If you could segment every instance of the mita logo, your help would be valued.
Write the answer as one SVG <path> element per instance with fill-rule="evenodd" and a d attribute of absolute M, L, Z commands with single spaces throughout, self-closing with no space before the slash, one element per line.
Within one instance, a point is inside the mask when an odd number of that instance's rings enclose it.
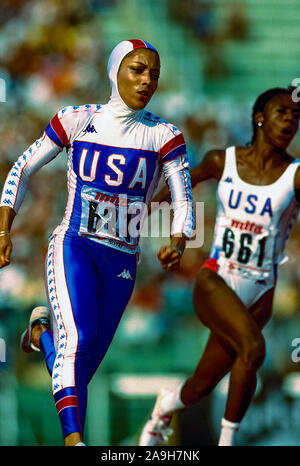
<path fill-rule="evenodd" d="M 232 218 L 230 228 L 235 228 L 239 229 L 243 231 L 253 232 L 254 234 L 258 234 L 262 233 L 262 225 L 258 225 L 253 222 L 249 222 L 248 220 L 245 222 L 243 222 L 233 219 Z"/>
<path fill-rule="evenodd" d="M 109 194 L 102 192 L 97 192 L 95 199 L 96 201 L 101 202 L 109 203 L 117 207 L 128 207 L 130 202 L 126 195 L 110 194 Z"/>
<path fill-rule="evenodd" d="M 244 210 L 247 214 L 254 214 L 256 213 L 261 216 L 265 215 L 267 213 L 271 218 L 273 215 L 271 203 L 271 198 L 267 197 L 264 203 L 262 209 L 261 207 L 257 213 L 258 205 L 256 204 L 261 204 L 260 200 L 257 195 L 253 194 L 248 194 L 245 199 L 245 194 L 243 195 L 242 191 L 234 192 L 236 190 L 232 189 L 229 196 L 228 206 L 232 209 L 236 209 L 240 208 Z"/>

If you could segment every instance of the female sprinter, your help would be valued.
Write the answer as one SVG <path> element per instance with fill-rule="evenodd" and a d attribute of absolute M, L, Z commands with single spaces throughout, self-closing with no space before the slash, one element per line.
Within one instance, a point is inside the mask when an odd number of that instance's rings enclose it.
<path fill-rule="evenodd" d="M 42 137 L 21 155 L 8 174 L 2 193 L 0 213 L 0 267 L 9 264 L 12 247 L 10 236 L 11 225 L 23 198 L 29 176 L 55 157 L 66 147 L 68 157 L 68 198 L 63 220 L 51 235 L 46 262 L 45 274 L 53 334 L 50 330 L 48 310 L 43 307 L 34 309 L 27 331 L 22 336 L 22 346 L 25 351 L 40 348 L 44 353 L 48 369 L 52 376 L 52 389 L 66 445 L 81 445 L 85 419 L 88 383 L 106 353 L 134 287 L 138 249 L 138 227 L 130 229 L 130 222 L 152 197 L 162 172 L 167 180 L 175 208 L 170 246 L 163 246 L 159 253 L 162 264 L 171 264 L 169 270 L 177 269 L 186 239 L 192 235 L 193 223 L 191 187 L 183 135 L 176 127 L 144 109 L 157 88 L 160 71 L 159 53 L 147 42 L 140 40 L 126 40 L 118 44 L 111 53 L 108 64 L 108 73 L 112 89 L 111 98 L 106 105 L 67 106 L 56 114 L 47 127 Z"/>
<path fill-rule="evenodd" d="M 225 415 L 221 422 L 219 445 L 234 445 L 234 437 L 253 397 L 256 386 L 256 374 L 265 357 L 265 345 L 262 329 L 270 319 L 278 265 L 282 259 L 285 244 L 298 213 L 300 197 L 300 160 L 293 159 L 286 151 L 298 128 L 300 108 L 292 99 L 293 88 L 273 88 L 260 95 L 254 104 L 252 117 L 253 135 L 251 145 L 244 147 L 230 147 L 225 150 L 213 150 L 208 152 L 201 163 L 191 172 L 192 187 L 201 181 L 213 178 L 218 180 L 217 196 L 218 206 L 211 256 L 203 265 L 196 279 L 194 291 L 194 305 L 196 313 L 202 323 L 210 329 L 210 334 L 206 347 L 193 375 L 173 392 L 163 389 L 159 395 L 151 418 L 146 424 L 140 438 L 140 445 L 158 445 L 167 437 L 172 412 L 194 404 L 210 393 L 224 376 L 230 372 L 230 380 Z M 153 201 L 161 201 L 167 199 L 166 192 L 161 191 Z"/>

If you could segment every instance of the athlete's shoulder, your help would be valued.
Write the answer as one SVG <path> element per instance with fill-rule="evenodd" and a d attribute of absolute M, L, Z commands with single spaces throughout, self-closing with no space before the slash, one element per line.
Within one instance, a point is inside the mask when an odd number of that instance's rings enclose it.
<path fill-rule="evenodd" d="M 192 186 L 194 187 L 197 183 L 213 178 L 220 180 L 224 169 L 225 161 L 225 150 L 216 149 L 212 149 L 205 153 L 203 157 L 201 162 L 192 169 L 191 174 Z"/>
<path fill-rule="evenodd" d="M 162 163 L 170 162 L 176 158 L 184 157 L 186 153 L 186 144 L 182 132 L 174 125 L 163 118 L 150 112 L 145 111 L 143 115 L 143 123 L 149 127 L 153 128 L 152 136 L 154 143 L 155 150 L 159 153 L 159 158 Z"/>
<path fill-rule="evenodd" d="M 224 162 L 225 158 L 226 150 L 222 149 L 212 149 L 208 151 L 207 151 L 204 156 L 204 159 L 211 160 L 217 162 Z"/>
<path fill-rule="evenodd" d="M 93 113 L 99 112 L 101 110 L 102 106 L 101 104 L 86 104 L 84 105 L 72 105 L 64 107 L 57 112 L 57 115 L 59 119 L 61 119 L 68 116 L 68 117 L 73 116 L 74 118 L 78 118 L 80 116 L 87 115 Z"/>
<path fill-rule="evenodd" d="M 203 158 L 202 164 L 207 167 L 212 174 L 217 175 L 221 177 L 224 168 L 225 162 L 226 151 L 223 149 L 212 149 L 207 152 L 206 153 Z"/>
<path fill-rule="evenodd" d="M 93 104 L 85 104 L 87 105 L 73 106 L 66 106 L 59 110 L 51 120 L 45 130 L 48 137 L 61 148 L 70 146 L 74 138 L 78 132 L 86 123 L 94 113 L 101 111 L 101 105 Z"/>
<path fill-rule="evenodd" d="M 177 135 L 182 133 L 182 131 L 177 127 L 163 118 L 159 116 L 148 111 L 145 111 L 143 115 L 143 122 L 156 128 L 167 135 L 171 138 L 177 136 Z"/>

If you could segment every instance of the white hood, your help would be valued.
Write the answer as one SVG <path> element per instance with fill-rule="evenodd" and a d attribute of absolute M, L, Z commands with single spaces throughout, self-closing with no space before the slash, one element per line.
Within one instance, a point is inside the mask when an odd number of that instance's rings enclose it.
<path fill-rule="evenodd" d="M 126 40 L 119 43 L 112 51 L 109 58 L 107 67 L 107 71 L 110 82 L 111 88 L 111 96 L 109 102 L 109 104 L 114 112 L 116 114 L 124 116 L 135 115 L 141 111 L 130 109 L 122 99 L 119 93 L 117 83 L 117 76 L 120 65 L 124 57 L 130 52 L 136 49 L 141 48 L 147 48 L 153 50 L 158 53 L 156 49 L 152 45 L 145 41 L 135 39 L 137 40 Z"/>

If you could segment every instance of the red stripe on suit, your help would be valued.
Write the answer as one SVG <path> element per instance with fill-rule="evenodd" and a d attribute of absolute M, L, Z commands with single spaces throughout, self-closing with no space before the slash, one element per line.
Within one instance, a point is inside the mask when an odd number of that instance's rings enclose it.
<path fill-rule="evenodd" d="M 163 158 L 167 155 L 173 150 L 182 145 L 185 144 L 185 141 L 182 133 L 181 133 L 169 141 L 161 148 L 160 153 L 160 157 Z"/>
<path fill-rule="evenodd" d="M 61 399 L 62 400 L 57 401 L 56 406 L 58 413 L 63 409 L 67 407 L 78 407 L 78 401 L 77 396 L 72 395 Z"/>
<path fill-rule="evenodd" d="M 67 135 L 59 119 L 57 114 L 52 118 L 51 123 L 51 125 L 53 129 L 65 147 L 69 145 L 69 140 Z"/>

